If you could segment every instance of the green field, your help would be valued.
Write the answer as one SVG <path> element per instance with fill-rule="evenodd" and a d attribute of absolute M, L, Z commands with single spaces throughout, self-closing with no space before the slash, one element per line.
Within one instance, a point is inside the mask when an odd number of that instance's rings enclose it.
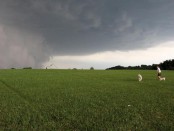
<path fill-rule="evenodd" d="M 156 77 L 156 71 L 142 71 L 136 70 L 132 71 L 126 70 L 111 71 L 107 70 L 24 70 L 0 70 L 0 130 L 159 130 L 174 130 L 174 71 L 164 71 L 161 73 L 166 77 L 166 81 L 158 81 Z M 143 81 L 138 83 L 137 76 L 138 72 L 143 75 Z"/>

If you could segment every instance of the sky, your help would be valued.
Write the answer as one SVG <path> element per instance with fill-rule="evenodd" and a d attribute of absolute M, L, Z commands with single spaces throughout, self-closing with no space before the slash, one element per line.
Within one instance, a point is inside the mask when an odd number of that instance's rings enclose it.
<path fill-rule="evenodd" d="M 21 68 L 25 67 L 44 68 L 71 69 L 69 68 L 88 69 L 93 66 L 96 69 L 104 69 L 118 65 L 127 66 L 131 66 L 145 64 L 149 65 L 153 64 L 157 64 L 166 60 L 174 58 L 174 31 L 174 0 L 80 0 L 0 0 L 0 68 L 4 69 L 9 68 Z"/>

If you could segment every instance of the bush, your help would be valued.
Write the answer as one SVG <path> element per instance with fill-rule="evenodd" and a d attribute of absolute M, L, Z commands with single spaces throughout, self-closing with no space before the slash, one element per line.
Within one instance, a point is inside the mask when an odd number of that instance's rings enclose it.
<path fill-rule="evenodd" d="M 32 67 L 25 67 L 22 69 L 32 69 Z"/>
<path fill-rule="evenodd" d="M 94 70 L 94 67 L 90 67 L 90 70 Z"/>

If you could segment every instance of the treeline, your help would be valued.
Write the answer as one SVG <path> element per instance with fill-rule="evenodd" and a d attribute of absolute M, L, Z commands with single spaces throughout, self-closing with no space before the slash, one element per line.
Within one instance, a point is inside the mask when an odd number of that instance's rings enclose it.
<path fill-rule="evenodd" d="M 21 69 L 32 69 L 32 67 L 24 67 Z M 10 69 L 17 69 L 13 67 L 13 68 Z"/>
<path fill-rule="evenodd" d="M 136 66 L 131 66 L 125 67 L 120 65 L 108 68 L 105 70 L 119 70 L 123 69 L 136 70 L 156 70 L 156 66 L 159 65 L 162 70 L 174 70 L 174 59 L 170 60 L 167 60 L 159 64 L 146 65 Z"/>

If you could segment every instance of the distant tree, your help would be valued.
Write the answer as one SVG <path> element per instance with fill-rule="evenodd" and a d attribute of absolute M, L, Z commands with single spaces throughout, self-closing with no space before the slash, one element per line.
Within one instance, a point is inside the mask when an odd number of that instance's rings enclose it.
<path fill-rule="evenodd" d="M 161 69 L 166 70 L 174 70 L 174 59 L 170 60 L 167 60 L 161 63 L 160 64 Z"/>
<path fill-rule="evenodd" d="M 162 68 L 160 69 L 167 70 L 174 70 L 174 59 L 170 60 L 167 60 L 159 64 L 146 65 L 136 66 L 130 66 L 126 67 L 118 65 L 118 66 L 108 68 L 105 70 L 118 70 L 123 69 L 134 70 L 138 69 L 139 71 L 139 69 L 144 70 L 156 70 L 156 66 L 158 65 Z"/>
<path fill-rule="evenodd" d="M 32 69 L 32 67 L 25 67 L 22 69 Z"/>
<path fill-rule="evenodd" d="M 152 64 L 151 68 L 152 70 L 156 70 L 157 68 L 157 64 Z"/>
<path fill-rule="evenodd" d="M 125 67 L 118 65 L 114 67 L 107 68 L 107 70 L 116 70 L 125 69 Z"/>
<path fill-rule="evenodd" d="M 94 67 L 90 67 L 90 70 L 94 70 Z"/>

